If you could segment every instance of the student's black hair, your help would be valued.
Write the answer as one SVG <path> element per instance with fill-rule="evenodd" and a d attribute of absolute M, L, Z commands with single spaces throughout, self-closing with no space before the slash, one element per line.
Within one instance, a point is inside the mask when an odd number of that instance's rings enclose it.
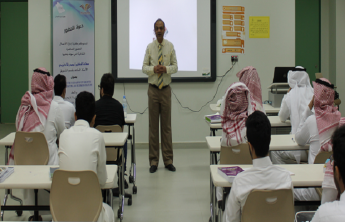
<path fill-rule="evenodd" d="M 54 92 L 56 96 L 61 96 L 63 92 L 63 91 L 66 87 L 66 77 L 64 75 L 58 74 L 54 79 Z"/>
<path fill-rule="evenodd" d="M 163 24 L 163 28 L 165 28 L 165 24 L 163 20 L 160 18 L 159 18 L 155 21 L 154 26 L 154 30 L 155 28 L 155 26 L 157 22 L 161 21 Z"/>
<path fill-rule="evenodd" d="M 77 120 L 81 119 L 85 120 L 90 123 L 91 123 L 93 116 L 94 118 L 95 112 L 95 99 L 93 95 L 89 92 L 83 91 L 78 94 L 75 101 L 76 109 Z"/>
<path fill-rule="evenodd" d="M 340 127 L 333 133 L 332 137 L 333 151 L 333 155 L 334 163 L 333 165 L 338 167 L 340 175 L 342 179 L 342 181 L 345 185 L 345 125 Z"/>
<path fill-rule="evenodd" d="M 111 73 L 107 73 L 102 76 L 101 81 L 100 87 L 104 89 L 103 90 L 104 94 L 111 96 L 113 96 L 114 92 L 115 79 Z"/>
<path fill-rule="evenodd" d="M 268 155 L 271 136 L 271 126 L 270 122 L 267 117 L 264 113 L 259 111 L 254 111 L 248 118 L 246 122 L 246 130 L 247 138 L 248 142 L 250 142 L 254 149 L 257 157 L 264 157 Z"/>

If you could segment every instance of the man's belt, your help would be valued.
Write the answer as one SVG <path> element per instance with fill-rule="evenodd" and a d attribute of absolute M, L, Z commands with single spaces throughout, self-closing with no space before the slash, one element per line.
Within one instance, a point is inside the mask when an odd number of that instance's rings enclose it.
<path fill-rule="evenodd" d="M 156 85 L 152 84 L 149 84 L 155 88 L 159 89 L 160 88 Z M 161 88 L 163 89 L 167 87 L 169 86 L 167 85 L 166 85 Z"/>

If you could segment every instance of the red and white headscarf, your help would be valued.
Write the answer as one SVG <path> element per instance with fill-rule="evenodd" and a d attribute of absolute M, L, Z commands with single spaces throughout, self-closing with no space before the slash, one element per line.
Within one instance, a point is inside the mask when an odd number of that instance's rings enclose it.
<path fill-rule="evenodd" d="M 225 94 L 224 99 L 221 104 L 220 114 L 222 119 L 222 125 L 223 131 L 221 145 L 224 146 L 235 146 L 239 144 L 247 142 L 245 136 L 246 138 L 246 131 L 245 124 L 248 117 L 253 111 L 252 108 L 249 89 L 246 86 L 246 85 L 240 82 L 238 82 L 230 85 Z"/>
<path fill-rule="evenodd" d="M 335 93 L 333 89 L 317 82 L 313 82 L 314 90 L 314 107 L 316 120 L 319 134 L 319 138 L 321 146 L 320 152 L 325 151 L 332 151 L 332 144 L 331 137 L 334 132 L 337 128 L 345 123 L 345 118 L 341 118 L 341 114 L 336 106 L 334 106 L 334 95 Z M 327 162 L 324 179 L 322 186 L 324 188 L 331 188 L 336 189 L 334 182 L 333 173 L 333 168 L 330 162 Z M 331 85 L 330 81 L 324 78 L 319 79 Z"/>
<path fill-rule="evenodd" d="M 253 111 L 257 110 L 265 113 L 265 111 L 262 104 L 262 95 L 261 84 L 259 76 L 257 71 L 255 67 L 250 66 L 248 66 L 244 68 L 239 72 L 235 75 L 239 78 L 239 81 L 245 84 L 249 90 L 250 92 L 251 102 Z"/>
<path fill-rule="evenodd" d="M 21 104 L 18 111 L 16 119 L 16 131 L 33 132 L 42 132 L 44 129 L 50 108 L 51 103 L 53 99 L 54 80 L 53 77 L 39 72 L 34 72 L 32 77 L 31 86 L 31 92 L 27 91 L 24 95 L 21 100 Z M 14 162 L 14 143 L 10 152 L 8 164 L 12 165 Z M 44 72 L 48 71 L 44 68 L 40 68 L 38 69 Z"/>

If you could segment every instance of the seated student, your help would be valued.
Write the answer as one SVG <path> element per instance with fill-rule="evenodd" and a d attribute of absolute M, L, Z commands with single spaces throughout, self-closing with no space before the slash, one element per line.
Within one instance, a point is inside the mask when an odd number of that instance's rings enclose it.
<path fill-rule="evenodd" d="M 74 125 L 75 120 L 74 117 L 75 109 L 72 103 L 69 102 L 64 100 L 65 99 L 66 91 L 66 85 L 67 85 L 66 81 L 66 77 L 63 75 L 58 74 L 54 79 L 54 91 L 55 95 L 53 100 L 59 104 L 60 108 L 63 113 L 65 122 L 65 125 L 67 129 Z"/>
<path fill-rule="evenodd" d="M 310 80 L 308 74 L 302 66 L 298 66 L 293 70 L 288 71 L 288 81 L 290 88 L 288 92 L 284 97 L 282 101 L 280 110 L 278 115 L 283 123 L 289 118 L 291 122 L 291 134 L 295 134 L 299 125 L 301 121 L 302 115 L 308 105 L 314 94 L 313 89 L 310 84 Z M 284 164 L 295 163 L 301 161 L 307 161 L 308 157 L 306 151 L 276 151 L 271 153 L 272 162 L 276 164 Z"/>
<path fill-rule="evenodd" d="M 117 100 L 113 98 L 115 81 L 113 75 L 109 73 L 102 75 L 101 82 L 99 87 L 100 91 L 100 99 L 96 103 L 96 110 L 95 129 L 99 125 L 118 125 L 123 128 L 125 124 L 125 120 L 123 108 L 122 104 Z M 124 158 L 125 160 L 124 171 L 126 171 L 127 153 L 127 140 L 124 146 Z M 125 188 L 128 188 L 128 184 L 125 179 Z"/>
<path fill-rule="evenodd" d="M 322 204 L 316 212 L 311 222 L 341 222 L 345 221 L 345 192 L 344 194 L 345 188 L 345 126 L 341 126 L 341 127 L 337 129 L 334 133 L 332 137 L 333 149 L 333 157 L 330 162 L 332 166 L 334 173 L 334 181 L 336 185 L 338 191 L 340 195 L 340 200 L 328 203 Z"/>
<path fill-rule="evenodd" d="M 273 165 L 269 157 L 269 148 L 271 137 L 271 125 L 266 115 L 260 111 L 256 111 L 250 115 L 246 121 L 246 131 L 249 148 L 253 161 L 253 167 L 237 175 L 233 182 L 229 196 L 226 203 L 225 211 L 223 217 L 223 222 L 232 222 L 241 221 L 241 214 L 247 198 L 250 192 L 255 189 L 263 190 L 292 189 L 292 183 L 289 171 L 286 170 L 278 166 Z"/>
<path fill-rule="evenodd" d="M 248 117 L 252 112 L 251 100 L 250 93 L 247 87 L 241 82 L 237 82 L 230 85 L 226 92 L 224 96 L 224 100 L 221 105 L 220 113 L 222 120 L 222 126 L 223 130 L 221 144 L 223 146 L 235 146 L 247 142 L 246 137 L 246 130 L 245 123 Z M 217 188 L 217 201 L 222 200 L 222 192 L 221 188 Z"/>
<path fill-rule="evenodd" d="M 239 72 L 235 75 L 239 78 L 239 81 L 245 84 L 248 88 L 250 92 L 250 96 L 251 100 L 252 108 L 255 112 L 257 110 L 265 113 L 262 102 L 262 93 L 260 79 L 257 71 L 256 68 L 252 67 L 253 66 L 249 66 L 244 68 Z"/>
<path fill-rule="evenodd" d="M 36 68 L 32 76 L 31 87 L 31 92 L 27 91 L 21 99 L 21 103 L 16 118 L 16 131 L 31 132 L 42 132 L 45 136 L 48 144 L 49 152 L 49 156 L 48 165 L 56 165 L 59 163 L 58 156 L 58 148 L 56 142 L 62 132 L 65 128 L 63 115 L 58 104 L 53 99 L 53 94 L 54 82 L 53 78 L 45 68 Z M 39 190 L 38 195 L 38 205 L 49 205 L 49 193 L 43 190 Z M 34 205 L 34 190 L 24 190 L 24 203 L 27 205 Z M 15 143 L 10 152 L 8 165 L 14 165 L 14 155 Z M 45 214 L 49 213 L 48 211 L 44 211 L 40 214 Z M 29 220 L 34 219 L 31 216 Z"/>
<path fill-rule="evenodd" d="M 306 110 L 306 116 L 309 114 L 308 118 L 306 119 L 305 124 L 301 125 L 301 129 L 298 133 L 298 136 L 302 143 L 306 140 L 308 136 L 309 131 L 311 135 L 316 133 L 315 140 L 317 139 L 320 145 L 312 150 L 312 142 L 310 148 L 310 155 L 315 156 L 320 152 L 325 151 L 332 151 L 331 137 L 336 128 L 345 124 L 345 118 L 341 118 L 341 114 L 338 110 L 338 108 L 333 105 L 335 92 L 334 87 L 328 80 L 324 78 L 320 78 L 313 82 L 314 88 L 314 97 L 309 106 L 311 109 L 314 105 L 315 115 L 311 115 L 309 110 Z M 337 190 L 334 183 L 333 174 L 333 169 L 329 162 L 327 163 L 324 180 L 322 184 L 323 191 L 322 196 L 322 203 L 334 201 L 338 194 Z M 306 130 L 304 125 L 309 125 L 314 124 Z M 296 135 L 296 142 L 297 140 L 297 134 Z"/>
<path fill-rule="evenodd" d="M 95 100 L 92 94 L 84 91 L 78 94 L 76 98 L 76 111 L 75 116 L 76 122 L 71 128 L 64 131 L 60 137 L 60 145 L 58 154 L 60 159 L 59 164 L 59 169 L 76 171 L 91 170 L 95 172 L 98 176 L 99 182 L 102 187 L 105 184 L 107 179 L 106 162 L 106 155 L 105 144 L 103 136 L 98 130 L 92 128 L 96 117 L 95 114 Z M 110 206 L 104 203 L 98 222 L 107 221 L 114 221 L 114 213 Z"/>

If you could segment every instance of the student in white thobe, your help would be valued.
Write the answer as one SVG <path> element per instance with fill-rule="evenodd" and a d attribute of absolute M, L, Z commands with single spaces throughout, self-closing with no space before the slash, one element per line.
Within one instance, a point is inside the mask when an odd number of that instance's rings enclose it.
<path fill-rule="evenodd" d="M 312 107 L 313 98 L 310 103 L 302 114 L 300 120 L 301 122 L 299 126 L 295 135 L 295 139 L 298 144 L 303 146 L 310 143 L 309 149 L 308 164 L 313 164 L 316 156 L 319 152 L 321 147 L 319 139 L 319 134 L 315 115 L 312 111 Z M 314 188 L 302 188 L 300 189 L 294 189 L 294 195 L 296 200 L 301 201 L 319 200 L 320 198 L 318 194 Z"/>
<path fill-rule="evenodd" d="M 228 222 L 236 222 L 241 221 L 241 213 L 250 192 L 255 189 L 263 190 L 292 189 L 292 184 L 290 174 L 286 169 L 273 165 L 268 155 L 271 135 L 271 125 L 266 115 L 260 111 L 256 111 L 249 116 L 246 122 L 247 132 L 247 138 L 253 161 L 253 167 L 237 175 L 232 185 L 230 193 L 226 203 L 225 211 L 223 217 L 223 221 Z"/>
<path fill-rule="evenodd" d="M 66 81 L 66 77 L 63 75 L 58 74 L 54 79 L 54 91 L 55 95 L 53 100 L 57 102 L 59 105 L 64 117 L 65 122 L 65 126 L 67 129 L 74 125 L 75 119 L 74 115 L 75 111 L 74 105 L 73 104 L 69 102 L 64 100 L 66 95 L 66 87 L 67 85 Z"/>
<path fill-rule="evenodd" d="M 290 88 L 289 92 L 285 95 L 282 101 L 280 110 L 278 114 L 282 122 L 285 122 L 289 117 L 291 122 L 291 134 L 295 134 L 299 125 L 301 121 L 301 116 L 303 112 L 308 105 L 313 96 L 314 92 L 311 86 L 309 76 L 303 67 L 297 66 L 296 68 L 288 72 L 288 81 Z M 304 151 L 271 151 L 272 162 L 275 164 L 285 164 L 294 163 L 302 161 L 307 161 L 308 159 L 307 153 Z"/>
<path fill-rule="evenodd" d="M 345 220 L 345 160 L 345 126 L 342 126 L 336 130 L 333 134 L 332 138 L 333 148 L 333 159 L 331 159 L 333 167 L 334 174 L 334 181 L 338 190 L 341 195 L 339 201 L 330 202 L 321 205 L 315 214 L 311 222 L 344 222 Z"/>
<path fill-rule="evenodd" d="M 76 115 L 75 117 L 77 120 L 71 128 L 66 130 L 61 134 L 60 138 L 59 155 L 60 161 L 59 165 L 61 170 L 71 170 L 75 171 L 90 170 L 94 171 L 98 176 L 101 187 L 105 185 L 107 179 L 106 162 L 106 154 L 104 138 L 101 132 L 92 127 L 95 119 L 95 100 L 93 95 L 88 92 L 80 92 L 76 99 Z M 100 222 L 105 222 L 114 221 L 114 213 L 110 206 L 104 203 L 103 204 L 103 208 L 98 220 Z"/>

